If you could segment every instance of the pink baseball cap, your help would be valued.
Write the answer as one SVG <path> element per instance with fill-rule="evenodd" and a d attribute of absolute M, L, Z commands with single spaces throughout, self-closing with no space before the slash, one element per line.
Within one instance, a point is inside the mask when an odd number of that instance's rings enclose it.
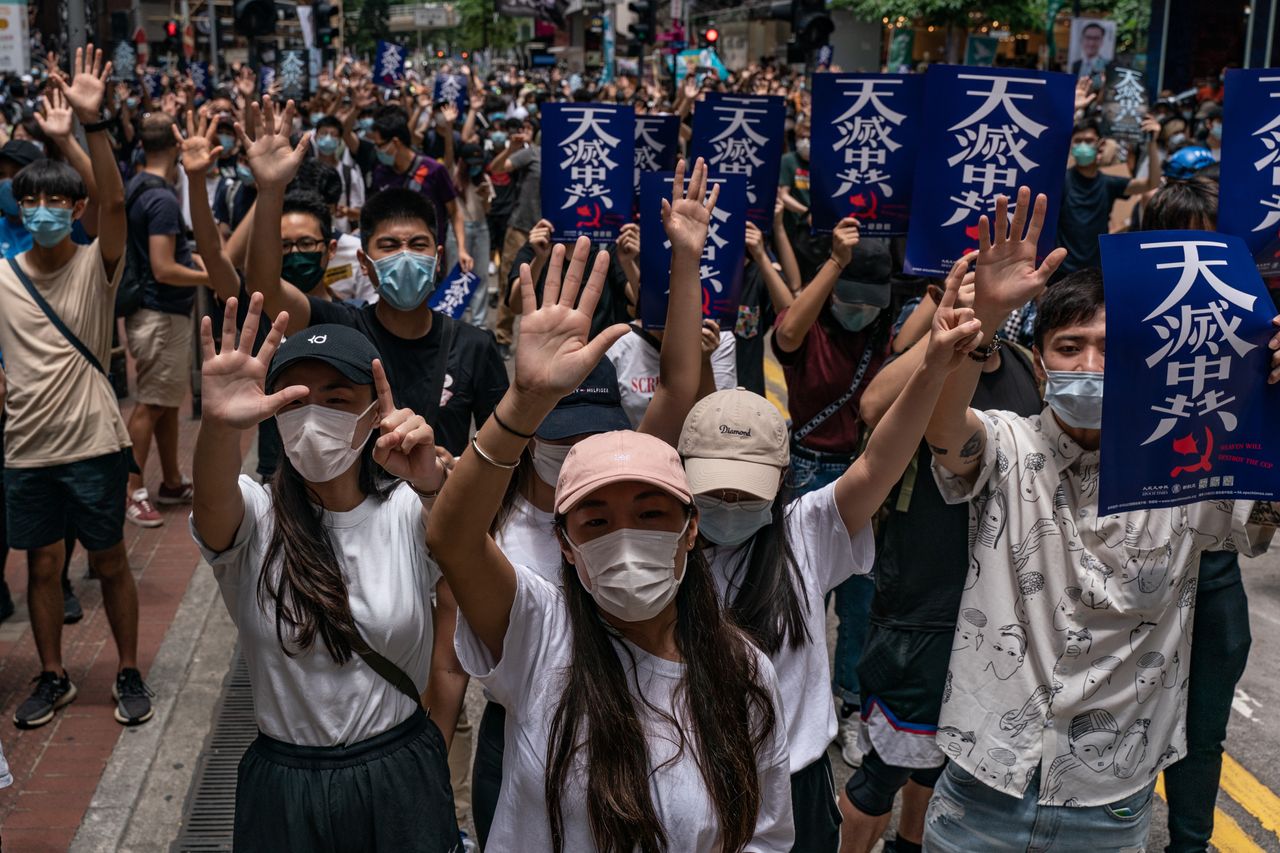
<path fill-rule="evenodd" d="M 658 438 L 630 430 L 618 430 L 593 435 L 573 445 L 562 466 L 555 493 L 555 512 L 562 515 L 590 493 L 602 487 L 616 482 L 633 481 L 654 485 L 668 492 L 686 505 L 693 501 L 685 471 L 675 448 Z"/>

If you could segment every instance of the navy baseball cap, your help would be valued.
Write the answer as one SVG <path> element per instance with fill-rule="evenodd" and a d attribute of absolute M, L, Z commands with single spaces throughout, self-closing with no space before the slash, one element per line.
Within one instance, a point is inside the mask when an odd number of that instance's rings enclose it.
<path fill-rule="evenodd" d="M 536 430 L 536 437 L 547 440 L 557 440 L 579 435 L 604 433 L 616 430 L 631 430 L 631 424 L 622 406 L 616 371 L 609 358 L 603 358 L 578 388 L 561 399 Z"/>
<path fill-rule="evenodd" d="M 890 304 L 892 261 L 889 240 L 884 238 L 864 237 L 854 246 L 849 264 L 841 271 L 834 288 L 835 297 L 844 303 L 858 303 L 883 308 Z"/>
<path fill-rule="evenodd" d="M 20 167 L 24 167 L 37 160 L 46 156 L 41 147 L 33 142 L 25 140 L 12 140 L 0 147 L 0 158 L 10 160 Z"/>
<path fill-rule="evenodd" d="M 315 359 L 330 365 L 351 381 L 361 384 L 373 384 L 372 361 L 380 356 L 377 349 L 365 335 L 354 328 L 337 324 L 322 324 L 309 327 L 285 340 L 273 357 L 267 376 L 266 387 L 269 392 L 284 369 L 295 362 L 307 359 Z"/>

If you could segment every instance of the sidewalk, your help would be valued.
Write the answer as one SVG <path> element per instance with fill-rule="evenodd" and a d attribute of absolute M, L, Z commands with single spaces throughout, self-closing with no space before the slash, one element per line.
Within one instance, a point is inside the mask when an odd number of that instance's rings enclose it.
<path fill-rule="evenodd" d="M 64 666 L 80 692 L 76 701 L 58 713 L 53 722 L 37 730 L 21 731 L 11 724 L 12 713 L 31 691 L 30 681 L 40 671 L 25 607 L 27 576 L 25 553 L 11 553 L 4 571 L 17 605 L 17 613 L 0 627 L 0 738 L 14 778 L 13 786 L 0 790 L 0 825 L 5 849 L 24 851 L 67 850 L 78 830 L 118 741 L 140 736 L 163 721 L 157 719 L 135 729 L 127 729 L 114 721 L 111 691 L 117 669 L 117 658 L 97 582 L 86 579 L 86 553 L 78 545 L 69 574 L 85 612 L 82 622 L 63 627 Z M 161 508 L 166 524 L 158 529 L 143 529 L 126 523 L 125 534 L 131 567 L 139 587 L 139 665 L 146 678 L 178 610 L 200 558 L 187 530 L 187 506 Z M 189 400 L 180 413 L 179 459 L 188 470 L 199 422 L 191 419 Z M 181 685 L 152 682 L 158 701 Z M 158 477 L 158 463 L 152 460 L 150 477 Z M 123 405 L 126 420 L 133 405 Z"/>

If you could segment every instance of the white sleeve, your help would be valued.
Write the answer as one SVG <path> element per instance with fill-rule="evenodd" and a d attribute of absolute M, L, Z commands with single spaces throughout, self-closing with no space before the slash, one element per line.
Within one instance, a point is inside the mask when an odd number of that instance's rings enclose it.
<path fill-rule="evenodd" d="M 986 435 L 982 459 L 975 479 L 972 484 L 938 464 L 936 458 L 931 462 L 934 477 L 942 497 L 947 504 L 967 503 L 980 494 L 990 485 L 997 485 L 1010 469 L 1007 460 L 1021 458 L 1017 448 L 1016 435 L 1009 419 L 1019 417 L 1013 413 L 973 410 L 983 425 Z M 1006 460 L 1003 472 L 997 462 L 1001 457 Z"/>
<path fill-rule="evenodd" d="M 529 697 L 545 688 L 543 681 L 548 675 L 550 652 L 556 648 L 565 653 L 571 648 L 570 627 L 561 591 L 524 566 L 515 565 L 517 587 L 503 644 L 502 657 L 496 662 L 485 644 L 474 634 L 463 612 L 459 611 L 454 641 L 459 660 L 467 673 L 478 679 L 494 699 L 501 704 L 517 719 L 529 710 Z"/>
<path fill-rule="evenodd" d="M 238 482 L 244 506 L 244 514 L 231 546 L 220 552 L 209 547 L 201 537 L 195 525 L 193 513 L 189 518 L 189 530 L 203 558 L 215 569 L 243 569 L 253 550 L 248 546 L 257 532 L 261 519 L 271 511 L 271 499 L 265 487 L 246 475 L 240 475 Z"/>
<path fill-rule="evenodd" d="M 875 551 L 874 535 L 870 523 L 851 535 L 839 511 L 835 498 L 835 481 L 822 488 L 797 498 L 787 508 L 787 529 L 793 553 L 807 574 L 812 575 L 823 593 L 829 592 L 850 576 L 870 572 L 874 563 Z"/>
<path fill-rule="evenodd" d="M 712 353 L 711 360 L 715 386 L 717 390 L 732 390 L 738 386 L 736 363 L 736 339 L 733 331 L 721 331 L 720 336 L 720 343 Z"/>
<path fill-rule="evenodd" d="M 761 674 L 767 678 L 774 711 L 775 723 L 772 740 L 758 760 L 761 800 L 753 837 L 744 849 L 750 853 L 790 853 L 795 843 L 795 830 L 791 796 L 790 761 L 785 720 L 775 672 L 770 662 L 761 653 Z"/>
<path fill-rule="evenodd" d="M 1224 550 L 1236 552 L 1241 556 L 1252 557 L 1259 556 L 1267 551 L 1275 534 L 1277 514 L 1271 503 L 1263 501 L 1236 500 L 1204 502 L 1187 507 L 1188 523 L 1196 532 L 1214 537 L 1215 541 L 1204 546 L 1204 550 Z"/>

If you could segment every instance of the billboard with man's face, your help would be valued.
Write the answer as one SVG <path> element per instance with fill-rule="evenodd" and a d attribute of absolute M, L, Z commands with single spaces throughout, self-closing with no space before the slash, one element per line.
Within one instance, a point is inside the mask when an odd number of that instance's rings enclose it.
<path fill-rule="evenodd" d="M 1099 78 L 1108 64 L 1114 59 L 1115 51 L 1116 25 L 1114 21 L 1094 18 L 1072 18 L 1070 46 L 1068 57 L 1068 71 L 1077 77 L 1091 77 L 1100 83 Z"/>

